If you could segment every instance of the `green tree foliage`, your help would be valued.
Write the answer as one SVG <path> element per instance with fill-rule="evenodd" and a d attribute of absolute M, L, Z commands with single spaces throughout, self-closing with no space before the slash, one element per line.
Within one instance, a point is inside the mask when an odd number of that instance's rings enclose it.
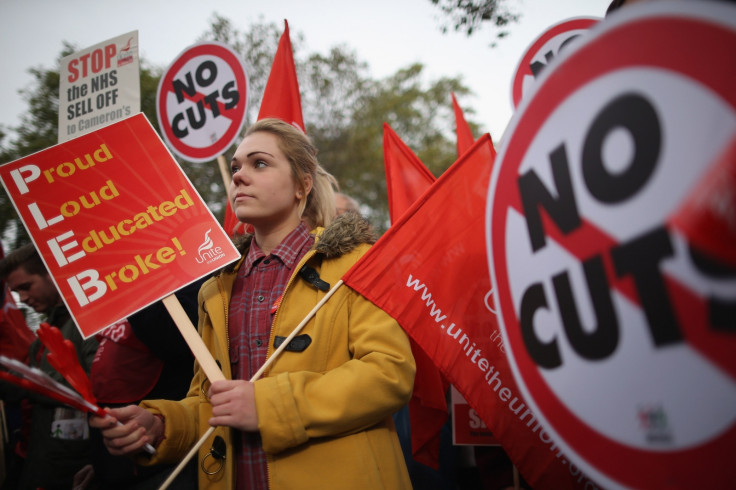
<path fill-rule="evenodd" d="M 326 169 L 336 176 L 343 191 L 352 195 L 363 204 L 368 216 L 380 232 L 388 227 L 388 209 L 383 161 L 382 124 L 387 121 L 437 177 L 455 160 L 455 132 L 450 93 L 469 96 L 469 90 L 459 78 L 443 78 L 427 81 L 422 64 L 411 65 L 384 79 L 378 80 L 371 78 L 367 64 L 359 59 L 356 53 L 343 45 L 334 47 L 326 54 L 313 53 L 300 57 L 303 38 L 292 29 L 291 37 L 300 85 L 306 130 L 319 150 L 319 159 Z M 0 127 L 0 162 L 7 162 L 57 144 L 59 69 L 39 68 L 29 70 L 36 81 L 20 93 L 28 103 L 28 110 L 12 138 Z M 246 126 L 255 120 L 283 25 L 258 21 L 239 31 L 228 19 L 214 14 L 209 30 L 193 43 L 208 40 L 226 43 L 242 55 L 248 72 L 249 107 L 246 116 Z M 176 158 L 214 214 L 221 220 L 224 213 L 226 190 L 217 162 L 193 163 Z M 165 67 L 152 66 L 141 60 L 141 108 L 158 131 L 155 102 L 158 84 Z M 0 233 L 13 249 L 28 239 L 7 196 L 3 191 L 0 195 Z M 78 50 L 65 42 L 59 59 Z M 224 155 L 228 164 L 235 146 Z M 477 136 L 479 128 L 471 122 L 471 126 Z"/>
<path fill-rule="evenodd" d="M 375 226 L 382 231 L 388 227 L 388 207 L 383 156 L 383 122 L 387 122 L 417 155 L 435 176 L 439 175 L 456 160 L 454 121 L 450 98 L 451 91 L 461 95 L 469 93 L 458 78 L 444 78 L 429 82 L 423 82 L 425 68 L 420 64 L 414 64 L 385 79 L 379 80 L 364 79 L 352 103 L 343 109 L 348 111 L 344 124 L 337 128 L 326 127 L 326 132 L 319 123 L 307 124 L 308 131 L 319 149 L 321 162 L 338 180 L 344 192 L 352 195 L 369 208 L 368 214 Z"/>
<path fill-rule="evenodd" d="M 437 6 L 451 19 L 442 26 L 442 31 L 446 33 L 450 25 L 455 31 L 464 32 L 469 36 L 486 24 L 492 24 L 496 29 L 496 38 L 503 38 L 509 33 L 505 28 L 511 23 L 518 21 L 519 15 L 508 8 L 505 0 L 430 0 L 432 4 Z"/>

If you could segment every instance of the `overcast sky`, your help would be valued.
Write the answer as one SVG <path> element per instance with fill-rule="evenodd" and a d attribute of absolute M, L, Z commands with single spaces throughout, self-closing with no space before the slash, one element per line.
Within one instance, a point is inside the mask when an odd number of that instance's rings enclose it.
<path fill-rule="evenodd" d="M 477 122 L 497 140 L 503 132 L 511 116 L 510 87 L 512 76 L 519 60 L 532 41 L 551 25 L 572 17 L 602 17 L 610 0 L 507 0 L 522 16 L 520 22 L 511 26 L 509 37 L 500 41 L 495 49 L 489 47 L 493 35 L 487 27 L 470 37 L 457 33 L 442 34 L 439 27 L 445 18 L 429 0 L 388 0 L 325 2 L 297 0 L 273 0 L 265 2 L 242 0 L 128 0 L 124 1 L 84 0 L 0 0 L 0 37 L 2 44 L 0 91 L 0 125 L 18 125 L 20 115 L 27 107 L 17 91 L 33 81 L 27 70 L 32 67 L 56 68 L 56 59 L 65 40 L 82 49 L 129 31 L 138 30 L 140 55 L 152 64 L 165 67 L 185 48 L 206 31 L 215 13 L 230 19 L 235 25 L 244 27 L 259 19 L 283 25 L 283 19 L 288 19 L 292 35 L 303 33 L 305 44 L 301 52 L 326 52 L 335 44 L 345 44 L 356 51 L 358 57 L 368 63 L 373 78 L 384 77 L 416 61 L 425 64 L 428 77 L 461 76 L 475 95 L 459 99 L 465 111 L 474 110 L 476 114 L 467 117 Z"/>

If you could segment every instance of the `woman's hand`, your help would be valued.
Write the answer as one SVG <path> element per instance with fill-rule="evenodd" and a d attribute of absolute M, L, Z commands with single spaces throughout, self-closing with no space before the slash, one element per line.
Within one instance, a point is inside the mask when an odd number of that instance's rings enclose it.
<path fill-rule="evenodd" d="M 150 412 L 136 405 L 129 406 L 108 410 L 109 415 L 104 417 L 94 416 L 90 418 L 89 423 L 90 427 L 101 429 L 104 443 L 111 455 L 127 455 L 140 451 L 145 444 L 153 444 L 163 436 L 164 425 L 162 421 Z M 118 425 L 119 420 L 122 425 Z"/>
<path fill-rule="evenodd" d="M 208 395 L 213 407 L 213 416 L 209 420 L 209 424 L 213 426 L 226 426 L 245 431 L 258 431 L 258 422 L 253 383 L 243 380 L 220 380 L 212 383 Z"/>

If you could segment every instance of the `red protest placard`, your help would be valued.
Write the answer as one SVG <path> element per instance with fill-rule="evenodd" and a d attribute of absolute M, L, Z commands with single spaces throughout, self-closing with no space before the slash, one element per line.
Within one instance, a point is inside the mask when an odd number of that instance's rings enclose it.
<path fill-rule="evenodd" d="M 562 21 L 551 26 L 536 38 L 526 50 L 520 59 L 514 72 L 511 87 L 511 94 L 512 104 L 514 108 L 518 107 L 524 95 L 531 92 L 543 69 L 550 63 L 572 42 L 594 26 L 601 19 L 589 17 L 579 17 Z"/>
<path fill-rule="evenodd" d="M 451 387 L 452 439 L 454 445 L 486 446 L 491 445 L 497 446 L 501 444 L 496 438 L 475 409 L 472 408 L 462 395 L 455 387 Z"/>
<path fill-rule="evenodd" d="M 238 53 L 226 45 L 215 42 L 204 42 L 186 48 L 172 63 L 160 79 L 156 97 L 157 117 L 164 138 L 174 152 L 186 160 L 200 163 L 213 160 L 233 144 L 244 124 L 248 102 L 248 81 L 244 64 Z"/>
<path fill-rule="evenodd" d="M 621 10 L 606 21 L 540 79 L 538 88 L 524 100 L 510 125 L 490 184 L 486 226 L 490 269 L 502 333 L 516 381 L 544 427 L 573 462 L 606 488 L 726 488 L 736 480 L 731 458 L 736 450 L 736 332 L 733 326 L 736 276 L 696 241 L 668 223 L 726 150 L 736 134 L 736 65 L 730 61 L 736 56 L 736 8 L 723 2 L 654 2 Z"/>
<path fill-rule="evenodd" d="M 1 166 L 0 179 L 43 259 L 83 336 L 88 337 L 119 320 L 236 259 L 239 254 L 145 117 L 140 114 L 89 134 Z"/>

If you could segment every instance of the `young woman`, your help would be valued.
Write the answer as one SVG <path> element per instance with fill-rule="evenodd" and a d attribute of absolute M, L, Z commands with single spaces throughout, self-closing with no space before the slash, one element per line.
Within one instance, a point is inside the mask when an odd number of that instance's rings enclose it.
<path fill-rule="evenodd" d="M 411 486 L 391 417 L 411 396 L 415 367 L 406 335 L 393 319 L 347 286 L 341 286 L 262 376 L 253 383 L 248 381 L 281 342 L 372 244 L 370 226 L 353 212 L 336 219 L 332 177 L 320 167 L 309 139 L 295 127 L 274 119 L 265 119 L 250 127 L 232 159 L 231 204 L 239 219 L 252 225 L 254 233 L 243 238 L 241 260 L 205 283 L 199 292 L 199 332 L 227 379 L 210 384 L 198 365 L 187 397 L 181 401 L 156 400 L 111 411 L 125 425 L 118 427 L 108 418 L 93 418 L 91 425 L 102 428 L 107 447 L 114 454 L 136 454 L 146 442 L 156 445 L 157 453 L 146 463 L 180 461 L 210 425 L 217 426 L 213 440 L 205 443 L 198 453 L 200 489 L 365 488 L 407 488 Z"/>

